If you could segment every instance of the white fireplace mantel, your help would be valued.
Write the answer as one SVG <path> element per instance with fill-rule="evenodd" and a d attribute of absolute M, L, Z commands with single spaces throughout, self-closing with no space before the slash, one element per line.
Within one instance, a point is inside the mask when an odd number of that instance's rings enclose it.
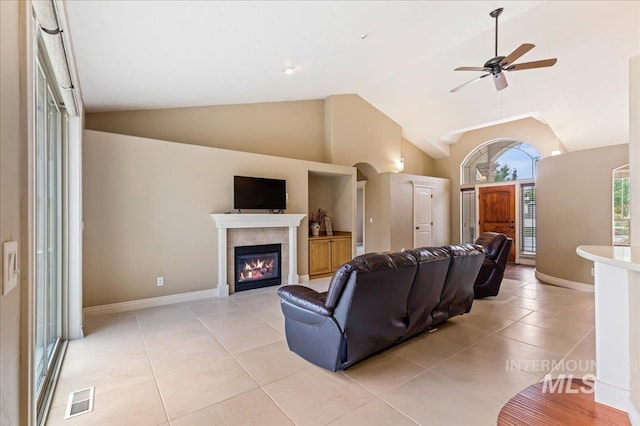
<path fill-rule="evenodd" d="M 297 233 L 296 229 L 302 220 L 307 215 L 303 214 L 212 214 L 210 215 L 215 222 L 218 229 L 218 282 L 217 287 L 218 297 L 228 297 L 229 293 L 229 283 L 227 283 L 227 229 L 245 228 L 285 227 L 289 228 L 288 236 L 289 248 L 289 267 L 287 284 L 299 284 L 299 277 L 297 273 Z"/>

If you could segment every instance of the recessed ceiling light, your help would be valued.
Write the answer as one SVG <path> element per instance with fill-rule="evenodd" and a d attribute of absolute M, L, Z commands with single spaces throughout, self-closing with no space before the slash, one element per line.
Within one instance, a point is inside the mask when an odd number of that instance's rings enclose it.
<path fill-rule="evenodd" d="M 369 33 L 364 33 L 360 35 L 360 37 L 362 40 L 366 39 L 369 35 Z"/>
<path fill-rule="evenodd" d="M 294 73 L 296 71 L 296 67 L 292 65 L 284 68 L 284 73 L 289 75 Z"/>

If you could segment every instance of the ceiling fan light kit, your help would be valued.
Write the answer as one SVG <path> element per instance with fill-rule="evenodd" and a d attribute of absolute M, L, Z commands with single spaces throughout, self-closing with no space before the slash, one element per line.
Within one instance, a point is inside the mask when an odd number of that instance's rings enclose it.
<path fill-rule="evenodd" d="M 503 13 L 503 8 L 499 8 L 492 11 L 489 15 L 495 19 L 495 56 L 487 61 L 482 67 L 459 67 L 454 69 L 454 71 L 477 71 L 486 73 L 467 82 L 451 90 L 452 93 L 458 91 L 467 85 L 493 74 L 495 87 L 498 91 L 507 87 L 508 85 L 504 71 L 515 71 L 553 66 L 557 62 L 556 58 L 535 61 L 517 64 L 514 64 L 515 61 L 534 48 L 535 44 L 526 43 L 522 44 L 507 56 L 498 56 L 498 17 Z"/>

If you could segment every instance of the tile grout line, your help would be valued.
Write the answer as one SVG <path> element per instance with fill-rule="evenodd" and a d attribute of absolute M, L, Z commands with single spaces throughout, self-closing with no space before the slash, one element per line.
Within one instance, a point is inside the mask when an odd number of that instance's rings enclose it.
<path fill-rule="evenodd" d="M 170 426 L 172 421 L 169 415 L 167 407 L 162 391 L 161 391 L 153 364 L 151 360 L 144 333 L 141 326 L 138 314 L 135 315 L 135 316 L 142 339 L 145 350 L 149 364 L 150 365 L 158 393 L 160 397 L 166 418 Z"/>
<path fill-rule="evenodd" d="M 289 374 L 285 376 L 264 385 L 260 384 L 242 364 L 239 360 L 238 361 L 232 353 L 234 358 L 247 373 L 257 383 L 259 387 L 271 400 L 291 422 L 295 425 L 296 423 L 272 396 L 265 387 L 280 380 L 287 378 L 306 370 L 313 368 L 313 366 L 310 366 L 304 370 Z M 374 393 L 362 385 L 346 375 L 342 372 L 334 372 L 342 375 L 342 376 L 347 378 L 366 392 L 370 393 L 375 399 L 380 399 Z M 352 412 L 360 408 L 369 403 L 370 402 L 365 402 L 365 403 L 330 421 L 334 422 Z M 263 320 L 254 313 L 248 308 L 244 308 L 266 324 L 270 326 L 267 322 Z M 406 417 L 408 417 L 402 411 L 396 410 Z M 414 420 L 410 418 L 410 420 Z"/>
<path fill-rule="evenodd" d="M 342 369 L 339 373 L 350 380 L 355 384 L 360 387 L 364 390 L 369 393 L 376 399 L 389 406 L 410 420 L 419 425 L 421 424 L 406 413 L 396 407 L 392 404 L 383 399 L 378 395 L 361 384 L 351 377 L 344 373 Z M 371 402 L 370 401 L 358 407 L 331 421 L 334 422 L 356 410 L 363 407 Z M 426 370 L 415 376 L 393 389 L 394 390 L 398 388 L 403 385 L 409 381 L 414 379 L 427 372 L 429 370 Z M 410 362 L 412 361 L 406 360 Z"/>
<path fill-rule="evenodd" d="M 545 350 L 545 351 L 554 353 L 551 349 L 540 346 L 514 338 L 507 336 L 503 336 L 503 337 L 522 343 L 524 343 L 539 349 Z M 525 322 L 519 324 L 525 325 L 537 328 L 547 332 L 550 331 L 547 327 L 542 327 L 534 324 L 530 324 Z M 593 326 L 583 337 L 579 339 L 578 343 L 582 341 L 594 328 Z M 570 337 L 554 334 L 554 336 L 567 340 Z M 566 352 L 567 354 L 574 349 L 577 343 L 573 346 Z M 561 351 L 564 352 L 566 351 Z"/>
<path fill-rule="evenodd" d="M 234 359 L 247 374 L 255 381 L 259 388 L 274 404 L 283 414 L 286 418 L 290 420 L 292 424 L 296 424 L 289 414 L 280 405 L 265 388 L 245 367 L 235 356 L 234 354 L 230 354 Z M 247 308 L 241 307 L 249 312 L 261 321 L 276 331 L 274 327 L 269 324 Z M 291 376 L 298 373 L 299 372 L 289 374 L 279 379 L 272 382 L 266 384 L 265 386 L 269 384 L 277 381 Z M 245 351 L 240 353 L 247 352 Z M 285 339 L 286 342 L 286 336 Z"/>
<path fill-rule="evenodd" d="M 243 394 L 258 389 L 265 393 L 267 396 L 286 417 L 294 424 L 296 423 L 291 418 L 284 410 L 271 396 L 250 372 L 245 367 L 228 348 L 224 343 L 217 339 L 215 335 L 195 312 L 188 306 L 188 307 L 194 314 L 198 320 L 210 334 L 223 348 L 231 357 L 247 374 L 256 384 L 257 388 L 252 389 L 234 396 L 224 399 L 208 406 L 187 414 L 185 416 L 205 409 Z M 238 306 L 242 309 L 250 313 L 261 321 L 268 325 L 267 323 L 246 308 L 239 305 Z M 288 377 L 297 373 L 293 373 L 284 377 Z M 230 302 L 237 304 L 233 301 L 230 300 Z M 258 348 L 248 349 L 251 350 Z M 245 351 L 240 353 L 247 352 Z"/>
<path fill-rule="evenodd" d="M 562 362 L 567 359 L 570 353 L 574 350 L 585 340 L 586 340 L 589 333 L 595 329 L 595 324 L 575 345 L 571 348 L 561 360 L 561 362 Z M 547 374 L 551 374 L 557 368 L 553 368 L 555 369 L 550 370 Z M 546 374 L 541 377 L 538 381 L 539 382 L 545 378 Z M 597 364 L 596 367 L 597 369 Z"/>
<path fill-rule="evenodd" d="M 475 395 L 471 392 L 469 392 L 463 389 L 463 390 L 459 391 L 464 394 L 478 398 L 478 397 L 487 401 L 495 404 L 500 407 L 500 403 L 488 397 Z M 432 373 L 437 375 L 453 383 L 456 383 L 456 380 L 454 380 L 443 374 L 436 371 L 432 371 Z M 502 408 L 501 406 L 500 409 Z"/>
<path fill-rule="evenodd" d="M 286 375 L 276 380 L 274 380 L 264 385 L 260 384 L 257 380 L 244 366 L 232 353 L 233 357 L 238 363 L 245 371 L 258 385 L 258 386 L 265 394 L 284 415 L 295 425 L 296 423 L 294 420 L 285 410 L 273 397 L 268 391 L 265 387 L 271 384 L 284 379 L 292 376 L 299 373 L 303 370 Z M 268 326 L 276 331 L 274 327 L 273 327 L 253 312 L 248 308 L 242 307 L 256 317 Z M 312 368 L 311 365 L 304 370 Z M 244 351 L 243 353 L 248 351 Z M 285 341 L 286 343 L 286 336 Z"/>

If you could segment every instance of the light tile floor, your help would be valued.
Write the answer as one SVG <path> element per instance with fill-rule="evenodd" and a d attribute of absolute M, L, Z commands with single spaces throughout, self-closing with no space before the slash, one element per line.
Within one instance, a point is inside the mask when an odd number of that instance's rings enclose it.
<path fill-rule="evenodd" d="M 118 314 L 87 317 L 85 324 L 86 338 L 69 343 L 47 423 L 51 425 L 97 424 L 150 425 L 326 425 L 385 425 L 428 424 L 493 425 L 502 406 L 520 390 L 542 379 L 546 375 L 572 374 L 576 377 L 594 373 L 594 294 L 550 286 L 505 279 L 499 297 L 475 301 L 470 314 L 454 318 L 434 332 L 424 334 L 358 364 L 343 372 L 334 373 L 315 367 L 288 350 L 284 334 L 284 322 L 275 288 L 254 290 L 233 295 L 227 299 L 210 299 Z M 64 412 L 69 392 L 95 385 L 95 403 L 93 412 L 65 421 Z M 320 292 L 327 289 L 329 278 L 307 284 Z"/>

